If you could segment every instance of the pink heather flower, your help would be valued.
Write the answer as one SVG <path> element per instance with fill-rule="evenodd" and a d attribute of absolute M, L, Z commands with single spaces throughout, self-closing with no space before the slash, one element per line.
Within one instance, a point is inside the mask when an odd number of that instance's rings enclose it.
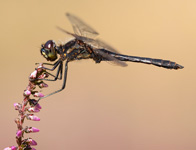
<path fill-rule="evenodd" d="M 21 108 L 21 104 L 17 103 L 14 103 L 15 110 L 19 110 Z"/>
<path fill-rule="evenodd" d="M 25 90 L 24 93 L 25 96 L 29 96 L 31 93 L 31 91 L 27 90 Z"/>
<path fill-rule="evenodd" d="M 17 150 L 17 147 L 13 146 L 9 147 L 3 149 L 5 150 Z"/>
<path fill-rule="evenodd" d="M 43 97 L 45 96 L 41 93 L 38 92 L 34 93 L 34 97 Z"/>
<path fill-rule="evenodd" d="M 32 148 L 32 150 L 37 150 L 34 148 Z"/>
<path fill-rule="evenodd" d="M 40 63 L 38 67 L 37 68 L 39 69 L 43 67 L 43 63 Z"/>
<path fill-rule="evenodd" d="M 20 105 L 18 103 L 14 103 L 14 107 L 16 107 Z"/>
<path fill-rule="evenodd" d="M 41 74 L 38 78 L 41 79 L 47 78 L 49 75 L 46 73 Z"/>
<path fill-rule="evenodd" d="M 29 120 L 36 121 L 40 121 L 40 118 L 32 114 L 28 114 L 27 116 L 26 114 L 26 118 Z"/>
<path fill-rule="evenodd" d="M 18 130 L 16 134 L 17 137 L 21 137 L 23 132 L 21 131 L 23 130 Z"/>
<path fill-rule="evenodd" d="M 34 127 L 28 127 L 25 132 L 28 133 L 33 133 L 41 131 L 40 130 Z"/>
<path fill-rule="evenodd" d="M 29 99 L 29 103 L 31 107 L 35 107 L 37 109 L 41 109 L 42 108 L 38 102 L 37 104 L 37 100 L 33 99 Z"/>
<path fill-rule="evenodd" d="M 39 132 L 40 130 L 34 127 L 32 127 L 32 131 L 35 132 Z"/>
<path fill-rule="evenodd" d="M 38 86 L 41 88 L 45 88 L 49 86 L 47 84 L 43 82 L 44 83 L 42 83 Z"/>
<path fill-rule="evenodd" d="M 35 79 L 37 75 L 37 70 L 33 71 L 30 75 L 30 78 L 33 79 Z"/>
<path fill-rule="evenodd" d="M 28 110 L 28 112 L 34 112 L 35 113 L 40 111 L 40 109 L 34 107 L 30 107 L 26 110 Z"/>
<path fill-rule="evenodd" d="M 37 145 L 37 142 L 31 138 L 29 138 L 25 141 L 28 143 L 30 144 L 28 145 L 34 145 L 32 146 Z"/>
<path fill-rule="evenodd" d="M 40 104 L 38 102 L 34 107 L 37 109 L 41 109 L 42 108 Z"/>

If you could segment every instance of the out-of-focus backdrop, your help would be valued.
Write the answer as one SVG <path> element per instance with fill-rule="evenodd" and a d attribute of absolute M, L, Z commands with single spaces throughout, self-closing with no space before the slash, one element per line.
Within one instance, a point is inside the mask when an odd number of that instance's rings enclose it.
<path fill-rule="evenodd" d="M 21 102 L 23 98 L 22 94 L 27 85 L 29 74 L 34 70 L 36 62 L 47 62 L 40 54 L 40 46 L 49 39 L 65 41 L 71 37 L 57 30 L 55 26 L 59 26 L 67 30 L 72 32 L 72 27 L 68 20 L 64 14 L 68 12 L 72 13 L 79 17 L 86 22 L 100 33 L 99 37 L 116 48 L 123 54 L 127 54 L 135 56 L 142 56 L 172 60 L 186 67 L 181 70 L 169 70 L 149 65 L 134 63 L 129 63 L 128 67 L 124 67 L 113 66 L 107 63 L 96 64 L 91 60 L 87 60 L 69 63 L 68 77 L 66 89 L 62 92 L 41 101 L 40 103 L 43 108 L 37 115 L 41 118 L 40 122 L 25 121 L 25 125 L 33 126 L 42 130 L 38 133 L 26 135 L 26 137 L 31 137 L 39 143 L 36 149 L 41 150 L 47 149 L 52 150 L 56 149 L 69 150 L 191 150 L 196 150 L 196 91 L 196 16 L 196 0 L 161 0 L 157 1 L 151 0 L 101 0 L 97 1 L 93 0 L 41 0 L 0 1 L 0 49 L 1 87 L 0 85 L 1 98 L 0 121 L 1 119 L 0 149 L 12 145 L 16 145 L 15 140 L 16 125 L 13 120 L 18 114 L 14 109 L 13 104 L 16 102 Z M 45 94 L 57 89 L 61 86 L 61 82 L 48 83 L 50 87 L 41 91 Z"/>

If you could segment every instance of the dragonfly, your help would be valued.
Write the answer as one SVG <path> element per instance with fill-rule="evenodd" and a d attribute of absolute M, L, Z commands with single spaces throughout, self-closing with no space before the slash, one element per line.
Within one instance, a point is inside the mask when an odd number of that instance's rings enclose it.
<path fill-rule="evenodd" d="M 79 18 L 69 13 L 66 14 L 66 15 L 72 26 L 75 33 L 71 33 L 59 27 L 56 28 L 70 36 L 75 37 L 66 43 L 57 45 L 53 40 L 49 40 L 44 44 L 41 47 L 40 51 L 43 56 L 46 60 L 55 63 L 43 63 L 44 65 L 43 69 L 47 70 L 52 71 L 58 68 L 56 74 L 57 75 L 53 75 L 53 79 L 43 79 L 45 80 L 54 81 L 58 80 L 62 80 L 62 75 L 63 77 L 63 83 L 61 88 L 39 99 L 39 100 L 59 92 L 65 88 L 66 84 L 68 68 L 68 63 L 77 60 L 87 59 L 91 59 L 95 61 L 95 63 L 99 63 L 103 61 L 107 61 L 112 63 L 123 67 L 127 66 L 127 62 L 135 62 L 139 63 L 150 64 L 160 67 L 168 69 L 175 69 L 175 70 L 184 68 L 184 67 L 172 61 L 167 60 L 150 58 L 144 57 L 132 56 L 120 54 L 116 49 L 102 41 L 95 38 L 100 34 L 91 27 Z M 45 67 L 45 65 L 50 65 L 50 68 Z M 64 77 L 62 74 L 64 73 Z"/>

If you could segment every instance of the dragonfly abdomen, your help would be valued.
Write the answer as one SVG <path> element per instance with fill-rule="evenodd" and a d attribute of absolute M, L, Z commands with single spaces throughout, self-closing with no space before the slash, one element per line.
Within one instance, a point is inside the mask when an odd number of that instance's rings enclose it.
<path fill-rule="evenodd" d="M 110 54 L 112 55 L 117 59 L 123 61 L 128 61 L 142 63 L 148 64 L 152 64 L 156 66 L 165 68 L 170 69 L 180 69 L 184 68 L 184 67 L 174 62 L 168 60 L 158 59 L 149 58 L 143 57 L 131 56 L 119 54 L 113 53 Z"/>
<path fill-rule="evenodd" d="M 169 69 L 180 69 L 184 68 L 184 67 L 180 65 L 175 62 L 169 61 L 169 60 L 155 59 L 151 59 L 152 63 L 151 64 L 161 67 L 163 67 Z"/>

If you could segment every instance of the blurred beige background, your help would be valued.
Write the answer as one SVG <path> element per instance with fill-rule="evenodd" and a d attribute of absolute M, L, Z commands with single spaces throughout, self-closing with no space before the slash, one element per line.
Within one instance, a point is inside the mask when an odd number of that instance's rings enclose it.
<path fill-rule="evenodd" d="M 65 16 L 65 12 L 69 12 L 78 16 L 94 28 L 100 33 L 100 38 L 117 48 L 122 53 L 137 56 L 146 56 L 154 58 L 162 58 L 175 61 L 186 67 L 182 70 L 169 70 L 149 65 L 134 63 L 129 63 L 129 67 L 123 68 L 106 63 L 96 64 L 91 60 L 87 60 L 70 63 L 66 90 L 41 101 L 42 111 L 36 115 L 42 118 L 40 122 L 25 121 L 25 125 L 33 126 L 42 130 L 38 133 L 25 136 L 32 137 L 39 143 L 36 149 L 41 150 L 47 149 L 52 150 L 56 149 L 69 150 L 196 150 L 196 144 L 196 71 L 195 67 L 196 61 L 196 0 L 122 0 L 78 0 L 9 0 L 0 2 L 0 16 L 1 20 L 0 31 L 0 41 L 1 57 L 0 61 L 1 69 L 1 84 L 0 88 L 1 94 L 1 102 L 0 117 L 1 121 L 0 150 L 10 145 L 16 145 L 15 138 L 16 126 L 13 120 L 17 116 L 17 112 L 14 110 L 13 103 L 22 101 L 22 92 L 27 86 L 29 74 L 35 69 L 34 62 L 47 62 L 40 54 L 40 45 L 50 39 L 66 41 L 69 37 L 55 28 L 57 25 L 67 30 L 72 32 L 72 28 L 68 20 Z M 48 83 L 50 87 L 43 90 L 44 95 L 59 88 L 61 83 Z"/>

